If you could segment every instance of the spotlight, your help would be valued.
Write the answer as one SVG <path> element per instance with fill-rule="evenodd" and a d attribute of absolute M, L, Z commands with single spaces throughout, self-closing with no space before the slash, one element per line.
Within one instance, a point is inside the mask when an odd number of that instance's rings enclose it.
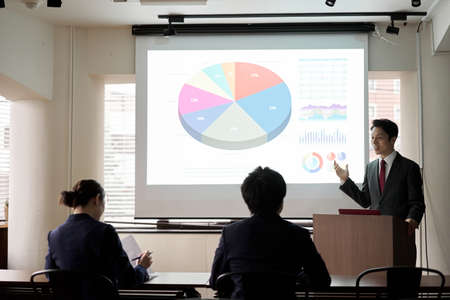
<path fill-rule="evenodd" d="M 169 16 L 168 19 L 168 28 L 163 30 L 163 36 L 167 37 L 172 36 L 177 34 L 176 30 L 175 29 L 172 24 L 174 22 L 183 23 L 184 21 L 184 16 L 180 16 L 174 15 L 176 16 Z"/>
<path fill-rule="evenodd" d="M 411 0 L 411 5 L 414 7 L 419 7 L 421 5 L 421 1 L 419 0 Z"/>
<path fill-rule="evenodd" d="M 335 4 L 336 0 L 326 0 L 325 3 L 327 6 L 333 7 Z"/>
<path fill-rule="evenodd" d="M 394 34 L 398 35 L 399 33 L 399 28 L 394 26 L 394 22 L 395 21 L 391 20 L 391 25 L 388 25 L 386 29 L 386 33 L 393 34 Z"/>
<path fill-rule="evenodd" d="M 47 6 L 50 7 L 61 7 L 62 3 L 62 0 L 47 0 Z"/>
<path fill-rule="evenodd" d="M 163 36 L 166 37 L 172 36 L 177 34 L 175 29 L 172 24 L 170 20 L 169 21 L 168 28 L 163 30 Z"/>
<path fill-rule="evenodd" d="M 4 0 L 0 0 L 0 8 L 5 8 L 5 4 Z"/>

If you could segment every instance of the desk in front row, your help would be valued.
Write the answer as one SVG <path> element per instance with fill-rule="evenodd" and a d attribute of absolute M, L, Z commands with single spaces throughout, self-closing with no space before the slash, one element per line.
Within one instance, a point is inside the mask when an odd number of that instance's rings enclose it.
<path fill-rule="evenodd" d="M 209 273 L 185 272 L 158 272 L 156 277 L 132 290 L 121 290 L 120 295 L 128 295 L 131 293 L 140 292 L 145 295 L 146 291 L 156 291 L 163 290 L 167 291 L 174 290 L 182 290 L 186 288 L 208 288 Z M 0 296 L 8 291 L 11 292 L 19 292 L 27 294 L 32 293 L 31 288 L 30 277 L 33 271 L 19 270 L 0 270 Z M 332 281 L 330 288 L 318 291 L 309 292 L 310 297 L 327 297 L 331 295 L 347 295 L 355 293 L 355 288 L 356 276 L 344 275 L 331 275 Z M 376 293 L 384 290 L 385 280 L 382 278 L 373 278 L 362 279 L 360 290 L 363 293 Z M 440 282 L 440 278 L 436 276 L 431 276 L 425 275 L 422 277 L 420 293 L 436 293 Z M 450 275 L 446 275 L 443 298 L 450 298 Z M 299 290 L 297 294 L 301 297 L 305 295 L 305 290 Z"/>

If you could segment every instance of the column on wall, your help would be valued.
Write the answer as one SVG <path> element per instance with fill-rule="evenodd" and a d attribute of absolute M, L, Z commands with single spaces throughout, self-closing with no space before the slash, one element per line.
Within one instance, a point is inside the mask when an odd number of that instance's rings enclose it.
<path fill-rule="evenodd" d="M 422 63 L 423 117 L 423 140 L 424 150 L 423 154 L 424 164 L 423 168 L 425 201 L 427 218 L 428 262 L 430 267 L 439 269 L 445 274 L 450 274 L 450 236 L 447 231 L 450 226 L 450 203 L 449 199 L 450 191 L 449 179 L 450 175 L 450 160 L 449 156 L 450 148 L 450 141 L 449 137 L 450 123 L 449 115 L 450 111 L 450 55 L 432 55 L 431 50 L 431 28 L 429 23 L 425 23 L 421 35 Z M 424 265 L 427 260 L 424 256 Z"/>
<path fill-rule="evenodd" d="M 420 125 L 418 116 L 419 112 L 418 98 L 417 75 L 417 71 L 405 71 L 400 73 L 401 90 L 400 90 L 401 122 L 400 135 L 402 138 L 402 155 L 411 159 L 420 164 L 419 159 L 419 127 Z"/>
<path fill-rule="evenodd" d="M 87 48 L 87 30 L 72 30 L 67 27 L 60 27 L 55 30 L 54 57 L 53 100 L 16 100 L 11 103 L 11 194 L 9 223 L 8 268 L 34 270 L 44 268 L 44 259 L 47 252 L 47 233 L 66 220 L 70 210 L 58 204 L 58 198 L 61 191 L 71 188 L 75 181 L 81 178 L 92 178 L 103 181 L 103 102 L 104 79 L 97 76 L 91 76 L 88 67 L 91 63 L 85 58 L 93 55 Z"/>
<path fill-rule="evenodd" d="M 11 101 L 11 179 L 10 190 L 11 198 L 9 208 L 8 257 L 8 269 L 28 269 L 35 270 L 44 268 L 44 259 L 47 249 L 46 237 L 49 230 L 64 219 L 67 214 L 67 210 L 59 207 L 57 200 L 58 195 L 55 191 L 65 186 L 64 177 L 64 166 L 58 158 L 62 154 L 58 151 L 65 151 L 64 146 L 53 133 L 51 123 L 52 119 L 51 114 L 53 103 L 49 101 L 31 100 Z"/>

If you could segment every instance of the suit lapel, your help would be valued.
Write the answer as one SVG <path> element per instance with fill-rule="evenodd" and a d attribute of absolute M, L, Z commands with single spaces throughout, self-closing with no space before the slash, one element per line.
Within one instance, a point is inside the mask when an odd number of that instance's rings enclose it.
<path fill-rule="evenodd" d="M 372 186 L 376 187 L 375 188 L 376 194 L 379 200 L 380 197 L 381 199 L 381 195 L 379 185 L 379 164 L 378 160 L 379 159 L 375 160 L 371 163 L 373 164 L 371 169 L 372 177 L 371 182 L 372 180 Z"/>

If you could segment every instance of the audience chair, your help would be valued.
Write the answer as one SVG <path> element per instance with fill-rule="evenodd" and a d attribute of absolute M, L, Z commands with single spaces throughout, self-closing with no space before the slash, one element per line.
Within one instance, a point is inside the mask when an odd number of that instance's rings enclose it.
<path fill-rule="evenodd" d="M 240 299 L 295 299 L 296 280 L 296 276 L 290 274 L 274 272 L 231 272 L 222 274 L 217 278 L 216 285 L 217 293 L 216 297 L 223 298 L 232 298 L 236 282 L 240 283 L 242 287 L 242 295 L 238 295 Z"/>
<path fill-rule="evenodd" d="M 48 299 L 81 300 L 95 300 L 118 299 L 118 292 L 109 278 L 103 275 L 84 272 L 79 272 L 54 269 L 47 270 L 41 270 L 33 273 L 30 279 L 34 294 L 38 297 Z M 45 283 L 37 279 L 41 276 L 44 276 L 48 278 L 50 282 Z"/>
<path fill-rule="evenodd" d="M 439 271 L 434 269 L 408 266 L 395 266 L 393 267 L 383 267 L 367 269 L 359 274 L 356 280 L 356 298 L 360 299 L 360 281 L 367 275 L 373 273 L 385 273 L 386 285 L 386 291 L 384 294 L 387 299 L 399 300 L 400 299 L 416 299 L 418 298 L 422 275 L 423 272 L 426 272 L 436 274 L 440 277 L 441 282 L 440 287 L 435 298 L 440 299 L 441 297 L 443 288 L 445 284 L 445 276 Z M 381 295 L 377 295 L 378 298 Z"/>

